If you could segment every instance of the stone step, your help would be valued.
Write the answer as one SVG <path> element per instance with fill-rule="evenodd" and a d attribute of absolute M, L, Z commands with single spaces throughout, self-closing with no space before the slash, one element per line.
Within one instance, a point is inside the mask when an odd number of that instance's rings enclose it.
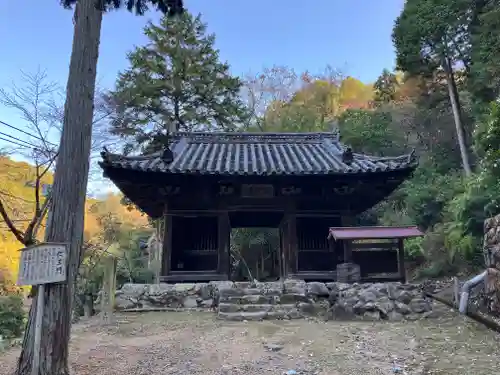
<path fill-rule="evenodd" d="M 306 303 L 311 303 L 314 301 L 303 294 L 287 293 L 288 294 L 274 295 L 253 294 L 245 295 L 220 295 L 219 300 L 220 303 L 240 304 L 244 305 L 249 304 L 259 304 L 257 305 L 266 304 L 283 304 Z"/>
<path fill-rule="evenodd" d="M 269 311 L 249 311 L 227 312 L 223 312 L 219 311 L 217 314 L 217 319 L 221 320 L 234 321 L 251 321 L 274 320 L 282 320 L 299 319 L 303 318 L 308 315 L 301 314 L 296 307 L 292 307 L 288 309 L 277 309 Z"/>
<path fill-rule="evenodd" d="M 234 321 L 262 321 L 268 317 L 268 312 L 219 312 L 216 317 L 221 320 Z"/>
<path fill-rule="evenodd" d="M 267 304 L 249 304 L 241 305 L 243 304 L 224 303 L 220 303 L 219 306 L 218 311 L 227 313 L 240 312 L 256 312 L 263 311 L 267 312 L 273 310 L 273 305 Z"/>

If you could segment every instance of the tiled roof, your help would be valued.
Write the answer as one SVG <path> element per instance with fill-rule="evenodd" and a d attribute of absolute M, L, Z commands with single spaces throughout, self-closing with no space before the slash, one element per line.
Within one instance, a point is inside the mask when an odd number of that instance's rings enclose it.
<path fill-rule="evenodd" d="M 345 240 L 368 239 L 380 239 L 403 238 L 420 237 L 424 235 L 416 226 L 394 227 L 384 227 L 374 226 L 372 227 L 331 227 L 329 230 L 329 237 L 332 237 L 336 240 Z"/>
<path fill-rule="evenodd" d="M 316 175 L 381 172 L 397 170 L 412 169 L 418 164 L 413 153 L 397 157 L 376 157 L 353 153 L 350 149 L 339 142 L 338 135 L 333 133 L 177 133 L 171 137 L 170 149 L 173 153 L 173 161 L 169 163 L 163 156 L 163 152 L 141 156 L 125 156 L 104 152 L 100 164 L 103 169 L 116 168 L 143 171 L 183 174 L 224 175 Z"/>

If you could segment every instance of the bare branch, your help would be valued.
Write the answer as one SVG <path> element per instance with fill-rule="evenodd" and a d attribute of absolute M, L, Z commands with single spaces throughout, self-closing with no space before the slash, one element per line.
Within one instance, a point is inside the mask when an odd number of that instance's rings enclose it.
<path fill-rule="evenodd" d="M 23 233 L 19 230 L 18 230 L 10 218 L 1 200 L 0 201 L 0 214 L 2 218 L 6 224 L 9 229 L 16 238 L 17 240 L 23 244 L 25 244 L 25 240 L 23 236 Z"/>

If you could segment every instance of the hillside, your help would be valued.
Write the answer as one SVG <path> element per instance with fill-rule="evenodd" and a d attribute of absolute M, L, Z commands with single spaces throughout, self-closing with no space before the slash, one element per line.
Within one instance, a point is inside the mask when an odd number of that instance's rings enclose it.
<path fill-rule="evenodd" d="M 32 219 L 35 211 L 35 190 L 32 183 L 36 180 L 36 170 L 34 166 L 24 162 L 17 162 L 7 157 L 0 157 L 0 198 L 16 228 L 23 231 Z M 122 224 L 134 228 L 143 228 L 149 225 L 146 217 L 136 210 L 129 210 L 120 203 L 121 196 L 110 194 L 104 200 L 87 199 L 86 206 L 85 229 L 85 240 L 99 241 L 102 228 L 103 217 L 114 217 Z M 23 247 L 9 230 L 4 220 L 0 218 L 0 270 L 8 271 L 9 279 L 16 276 L 18 264 L 18 250 Z M 42 179 L 42 184 L 51 184 L 54 176 L 48 172 Z M 40 240 L 43 236 L 43 226 L 38 236 Z"/>

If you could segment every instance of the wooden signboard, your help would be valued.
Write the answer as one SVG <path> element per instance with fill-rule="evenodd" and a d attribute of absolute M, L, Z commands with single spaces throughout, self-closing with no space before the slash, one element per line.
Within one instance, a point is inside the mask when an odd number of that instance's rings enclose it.
<path fill-rule="evenodd" d="M 21 254 L 17 284 L 19 286 L 36 285 L 65 282 L 67 277 L 67 245 L 60 243 L 41 243 L 21 250 Z"/>

